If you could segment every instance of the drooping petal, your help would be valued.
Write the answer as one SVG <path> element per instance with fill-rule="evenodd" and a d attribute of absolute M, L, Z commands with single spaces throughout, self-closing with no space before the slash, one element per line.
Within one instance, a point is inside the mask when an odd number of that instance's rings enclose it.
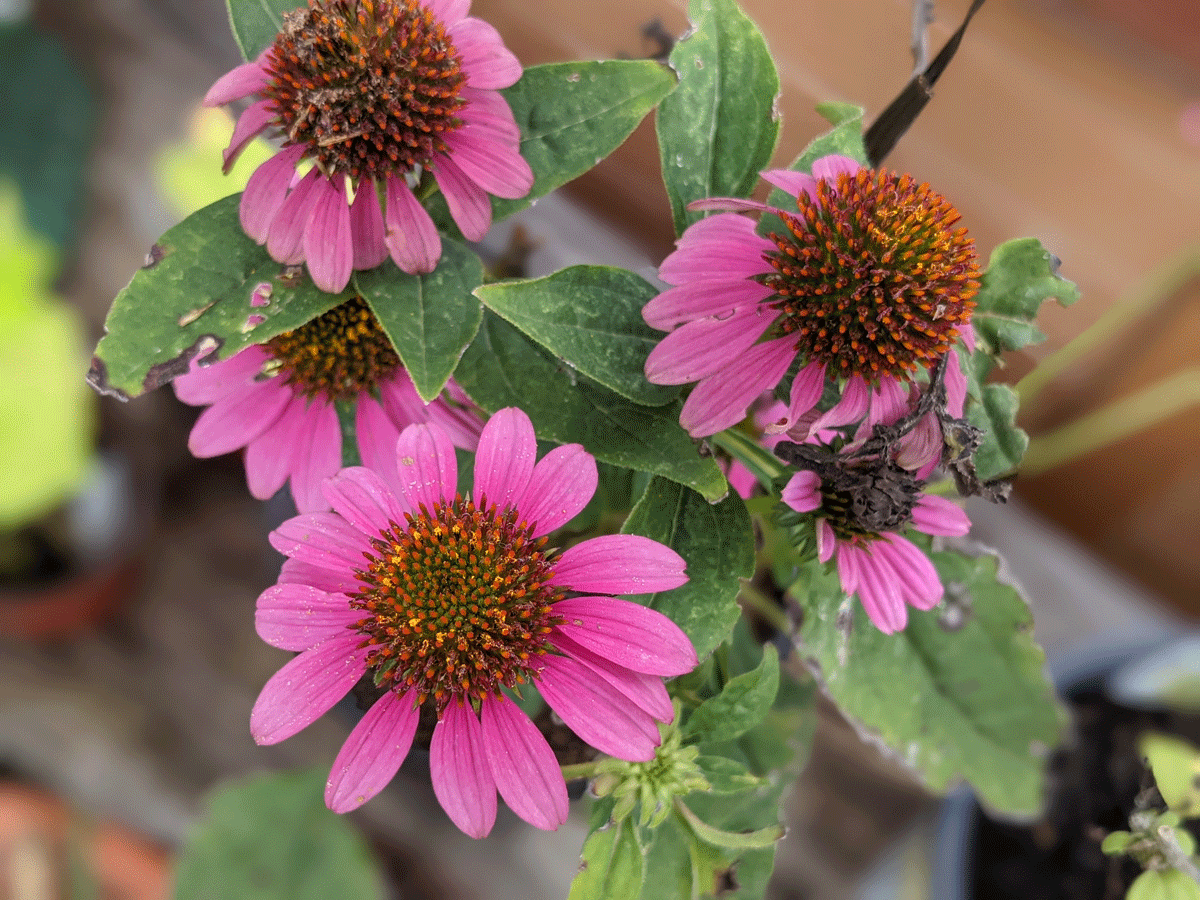
<path fill-rule="evenodd" d="M 365 672 L 367 649 L 358 647 L 362 636 L 348 630 L 344 635 L 333 638 L 302 653 L 287 663 L 270 678 L 260 693 L 251 712 L 250 729 L 255 741 L 260 744 L 274 744 L 294 735 L 325 713 L 344 696 Z"/>
<path fill-rule="evenodd" d="M 821 415 L 810 425 L 808 434 L 812 435 L 824 429 L 834 428 L 858 422 L 864 418 L 868 410 L 870 391 L 865 381 L 859 375 L 853 375 L 847 380 L 841 397 L 834 406 Z"/>
<path fill-rule="evenodd" d="M 263 433 L 275 422 L 290 400 L 291 393 L 275 380 L 266 382 L 252 383 L 233 392 L 201 413 L 189 435 L 188 449 L 195 456 L 205 458 L 224 454 L 243 447 Z"/>
<path fill-rule="evenodd" d="M 223 173 L 228 174 L 244 149 L 271 121 L 275 116 L 272 100 L 261 100 L 250 106 L 239 116 L 229 144 L 223 152 Z"/>
<path fill-rule="evenodd" d="M 377 267 L 389 256 L 386 241 L 386 227 L 374 180 L 364 179 L 358 185 L 354 200 L 350 207 L 354 270 L 367 270 Z"/>
<path fill-rule="evenodd" d="M 447 35 L 460 55 L 462 68 L 467 74 L 468 84 L 475 88 L 499 90 L 515 84 L 522 76 L 522 67 L 515 55 L 505 47 L 502 38 L 493 26 L 479 19 L 468 17 L 455 23 L 447 29 Z"/>
<path fill-rule="evenodd" d="M 455 495 L 457 479 L 457 463 L 453 446 L 447 435 L 438 428 L 425 425 L 413 425 L 404 429 L 399 438 L 396 451 L 398 477 L 403 498 L 413 510 L 423 505 L 431 511 L 438 502 L 451 502 Z"/>
<path fill-rule="evenodd" d="M 651 350 L 644 367 L 647 380 L 656 384 L 686 384 L 738 365 L 740 359 L 756 342 L 778 317 L 777 311 L 758 306 L 746 306 L 722 315 L 690 321 L 667 335 Z"/>
<path fill-rule="evenodd" d="M 370 708 L 351 732 L 334 761 L 324 793 L 326 805 L 336 813 L 345 813 L 356 809 L 380 792 L 393 778 L 409 752 L 419 719 L 419 709 L 409 694 L 401 695 L 389 691 Z"/>
<path fill-rule="evenodd" d="M 445 710 L 433 733 L 430 749 L 430 770 L 432 785 L 439 802 L 451 820 L 465 833 L 474 838 L 484 838 L 493 827 L 497 811 L 496 786 L 484 748 L 485 741 L 482 726 L 470 706 L 451 702 Z"/>
<path fill-rule="evenodd" d="M 342 436 L 335 406 L 324 398 L 316 398 L 309 403 L 308 414 L 309 426 L 301 433 L 301 440 L 296 447 L 291 482 L 292 495 L 298 510 L 302 512 L 313 512 L 327 509 L 327 504 L 321 489 L 322 482 L 336 473 L 341 466 L 342 456 Z"/>
<path fill-rule="evenodd" d="M 342 568 L 352 571 L 363 566 L 364 552 L 371 550 L 366 536 L 350 525 L 339 515 L 327 512 L 316 512 L 297 516 L 287 520 L 269 534 L 268 539 L 272 547 L 286 556 L 305 560 L 314 565 L 335 570 Z"/>
<path fill-rule="evenodd" d="M 479 241 L 485 236 L 491 224 L 491 205 L 487 193 L 478 185 L 447 155 L 439 153 L 434 155 L 434 159 L 431 167 L 438 185 L 441 190 L 453 219 L 468 240 Z"/>
<path fill-rule="evenodd" d="M 815 528 L 819 562 L 828 562 L 836 548 L 836 537 L 827 519 L 820 518 L 816 521 Z"/>
<path fill-rule="evenodd" d="M 450 154 L 466 176 L 490 194 L 509 199 L 517 199 L 527 195 L 534 181 L 532 170 L 519 151 L 519 143 L 494 141 L 487 132 L 467 125 L 447 135 L 445 139 Z"/>
<path fill-rule="evenodd" d="M 823 393 L 825 384 L 826 364 L 814 361 L 810 361 L 801 368 L 794 378 L 790 390 L 786 416 L 766 429 L 767 433 L 776 433 L 781 434 L 789 430 L 804 416 L 813 410 Z"/>
<path fill-rule="evenodd" d="M 912 526 L 926 534 L 948 536 L 961 536 L 967 534 L 971 526 L 970 520 L 963 508 L 947 498 L 927 494 L 922 496 L 912 510 Z"/>
<path fill-rule="evenodd" d="M 860 576 L 859 567 L 859 553 L 855 547 L 846 543 L 838 542 L 835 549 L 836 555 L 836 566 L 840 582 L 845 593 L 851 595 L 858 589 Z M 823 524 L 827 524 L 822 520 Z"/>
<path fill-rule="evenodd" d="M 363 616 L 362 612 L 351 608 L 347 596 L 341 593 L 330 593 L 305 584 L 282 583 L 274 585 L 259 595 L 255 615 L 256 632 L 265 642 L 280 649 L 300 651 L 309 649 L 342 634 Z"/>
<path fill-rule="evenodd" d="M 794 340 L 788 336 L 754 346 L 743 355 L 735 372 L 719 373 L 700 381 L 687 399 L 681 412 L 680 422 L 693 438 L 706 437 L 736 424 L 744 418 L 750 405 L 761 393 L 772 388 L 782 379 L 795 356 Z"/>
<path fill-rule="evenodd" d="M 637 535 L 615 534 L 591 538 L 565 550 L 555 566 L 551 582 L 564 588 L 584 593 L 613 594 L 638 594 L 670 590 L 686 582 L 685 562 L 675 551 L 649 538 Z"/>
<path fill-rule="evenodd" d="M 188 372 L 175 378 L 172 384 L 177 397 L 183 402 L 192 405 L 207 405 L 215 403 L 230 393 L 253 381 L 261 372 L 263 365 L 269 357 L 260 346 L 251 346 L 226 359 L 216 361 L 206 365 L 193 361 Z"/>
<path fill-rule="evenodd" d="M 248 180 L 239 205 L 239 219 L 246 234 L 261 245 L 267 242 L 271 225 L 286 200 L 296 166 L 302 157 L 305 149 L 301 146 L 292 146 L 280 151 L 258 167 Z"/>
<path fill-rule="evenodd" d="M 257 60 L 241 64 L 220 77 L 212 86 L 203 99 L 203 105 L 207 107 L 220 106 L 253 94 L 261 92 L 269 83 L 270 77 L 262 65 L 263 58 L 261 55 Z"/>
<path fill-rule="evenodd" d="M 481 434 L 475 461 L 473 495 L 476 506 L 481 509 L 485 508 L 485 502 L 504 510 L 523 497 L 533 471 L 537 452 L 536 439 L 530 418 L 520 408 L 510 407 L 499 411 L 489 419 Z"/>
<path fill-rule="evenodd" d="M 483 745 L 489 767 L 497 789 L 510 808 L 525 821 L 543 830 L 554 830 L 567 819 L 568 799 L 564 780 L 552 750 L 540 732 L 518 707 L 504 695 L 486 697 L 481 706 L 481 718 Z"/>
<path fill-rule="evenodd" d="M 405 510 L 397 501 L 390 488 L 376 472 L 364 467 L 347 467 L 323 483 L 323 495 L 335 512 L 340 515 L 365 535 L 381 534 L 390 528 L 391 523 L 403 523 Z"/>
<path fill-rule="evenodd" d="M 400 430 L 382 406 L 367 394 L 360 395 L 355 412 L 355 432 L 360 457 L 364 465 L 376 472 L 397 497 L 397 501 L 402 507 L 407 505 L 400 495 L 400 483 L 397 469 L 396 448 Z"/>
<path fill-rule="evenodd" d="M 854 554 L 858 572 L 857 594 L 873 623 L 885 634 L 890 634 L 904 629 L 907 622 L 907 609 L 900 592 L 894 582 L 889 576 L 891 567 L 872 556 L 869 551 L 847 548 Z"/>
<path fill-rule="evenodd" d="M 647 303 L 641 313 L 647 324 L 659 330 L 668 331 L 685 322 L 712 316 L 727 314 L 740 307 L 758 304 L 772 295 L 772 290 L 755 281 L 744 279 L 690 281 L 684 284 L 668 289 Z"/>
<path fill-rule="evenodd" d="M 334 181 L 320 178 L 316 183 L 311 213 L 304 227 L 303 236 L 303 251 L 313 283 L 321 290 L 330 293 L 339 293 L 347 287 L 353 267 L 354 253 L 351 232 L 351 214 L 342 183 L 343 179 L 339 177 Z"/>
<path fill-rule="evenodd" d="M 803 470 L 796 473 L 791 477 L 781 493 L 781 500 L 788 506 L 798 512 L 811 512 L 821 507 L 823 501 L 820 489 L 821 485 L 821 479 L 816 473 L 808 470 Z"/>
<path fill-rule="evenodd" d="M 951 355 L 945 370 L 944 383 L 946 392 L 947 404 L 946 408 L 952 417 L 962 418 L 968 388 L 967 381 L 958 352 L 953 348 L 949 351 Z"/>
<path fill-rule="evenodd" d="M 263 500 L 269 499 L 285 484 L 295 468 L 295 449 L 307 440 L 304 433 L 313 426 L 309 418 L 307 397 L 293 396 L 272 426 L 258 437 L 248 443 L 244 459 L 248 487 L 253 497 Z M 319 511 L 316 509 L 304 509 L 303 512 Z"/>
<path fill-rule="evenodd" d="M 539 692 L 559 717 L 585 742 L 611 756 L 630 761 L 646 761 L 652 759 L 660 740 L 658 729 L 652 717 L 628 702 L 626 697 L 580 662 L 567 657 L 548 655 L 541 658 L 542 669 L 536 681 Z"/>
<path fill-rule="evenodd" d="M 631 670 L 648 674 L 671 677 L 690 672 L 698 663 L 695 650 L 685 633 L 670 619 L 657 611 L 633 602 L 606 596 L 582 596 L 564 599 L 554 605 L 554 613 L 565 620 L 554 627 L 574 641 L 599 655 Z"/>
<path fill-rule="evenodd" d="M 557 447 L 549 452 L 536 464 L 523 496 L 514 501 L 525 521 L 537 524 L 532 536 L 541 537 L 560 527 L 580 513 L 593 496 L 598 484 L 598 472 L 594 457 L 577 443 Z"/>
<path fill-rule="evenodd" d="M 907 601 L 916 608 L 925 610 L 937 605 L 944 595 L 944 587 L 933 564 L 925 553 L 908 540 L 895 535 L 886 535 L 878 543 L 886 545 L 883 549 L 893 571 L 893 581 L 903 588 Z"/>
<path fill-rule="evenodd" d="M 291 189 L 272 220 L 267 235 L 266 245 L 268 252 L 275 261 L 283 264 L 296 265 L 304 260 L 303 247 L 305 230 L 314 210 L 314 205 L 325 177 L 318 168 L 314 167 Z"/>
<path fill-rule="evenodd" d="M 409 274 L 431 273 L 436 267 L 441 255 L 441 242 L 437 229 L 428 213 L 416 199 L 402 177 L 395 174 L 387 179 L 386 191 L 387 205 L 386 219 L 387 227 L 385 243 L 393 260 L 400 269 Z"/>

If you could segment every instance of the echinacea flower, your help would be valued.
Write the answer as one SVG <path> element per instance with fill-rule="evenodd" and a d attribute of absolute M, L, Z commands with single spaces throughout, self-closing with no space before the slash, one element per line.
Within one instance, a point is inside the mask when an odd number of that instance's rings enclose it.
<path fill-rule="evenodd" d="M 470 0 L 309 0 L 309 7 L 285 14 L 283 30 L 257 60 L 236 67 L 215 83 L 204 100 L 214 107 L 252 96 L 255 100 L 240 116 L 225 155 L 226 172 L 252 138 L 264 132 L 282 139 L 282 148 L 252 174 L 240 201 L 242 228 L 281 264 L 307 263 L 313 281 L 322 290 L 337 293 L 345 288 L 353 270 L 377 267 L 388 255 L 408 274 L 432 272 L 442 254 L 438 230 L 412 190 L 426 171 L 435 179 L 460 230 L 469 240 L 481 240 L 492 222 L 489 196 L 520 198 L 532 187 L 532 171 L 519 153 L 520 133 L 508 104 L 498 91 L 518 81 L 523 69 L 492 26 L 468 15 Z"/>
<path fill-rule="evenodd" d="M 259 597 L 257 615 L 258 634 L 274 646 L 302 652 L 267 681 L 252 711 L 251 732 L 260 744 L 281 742 L 316 720 L 367 674 L 384 693 L 352 731 L 333 764 L 325 795 L 328 806 L 339 813 L 359 807 L 388 784 L 409 752 L 423 705 L 437 717 L 429 750 L 434 792 L 454 824 L 473 837 L 485 836 L 494 824 L 497 791 L 518 815 L 538 828 L 554 829 L 566 819 L 567 795 L 561 771 L 545 738 L 508 694 L 528 682 L 579 737 L 608 755 L 637 762 L 651 759 L 661 739 L 656 723 L 673 719 L 673 707 L 661 678 L 691 671 L 698 659 L 686 635 L 663 614 L 609 595 L 669 590 L 685 583 L 684 562 L 674 551 L 646 537 L 618 534 L 589 539 L 560 552 L 548 545 L 546 536 L 582 511 L 599 483 L 594 459 L 579 445 L 559 446 L 535 464 L 536 438 L 527 415 L 512 407 L 491 417 L 479 438 L 471 498 L 456 494 L 457 467 L 453 444 L 437 425 L 410 425 L 397 440 L 395 479 L 363 467 L 346 468 L 324 485 L 332 511 L 295 517 L 271 534 L 271 545 L 287 556 L 278 584 Z"/>
<path fill-rule="evenodd" d="M 421 399 L 391 343 L 364 301 L 357 296 L 298 328 L 210 365 L 193 363 L 189 372 L 173 380 L 176 395 L 187 404 L 209 406 L 195 422 L 187 446 L 196 457 L 213 457 L 245 447 L 245 465 L 250 493 L 258 499 L 269 499 L 288 481 L 297 509 L 304 512 L 328 509 L 320 484 L 342 467 L 342 431 L 335 402 L 355 403 L 355 430 L 360 457 L 366 465 L 395 470 L 395 442 L 402 428 L 413 423 L 436 422 L 450 433 L 456 446 L 473 450 L 482 424 L 481 417 L 466 405 L 455 405 L 440 397 L 427 405 Z M 451 382 L 445 393 L 466 399 Z"/>
<path fill-rule="evenodd" d="M 673 286 L 646 304 L 642 316 L 651 327 L 670 332 L 650 353 L 645 366 L 647 379 L 660 385 L 698 382 L 684 404 L 680 421 L 693 437 L 705 437 L 739 422 L 757 395 L 778 385 L 798 356 L 801 365 L 790 386 L 787 430 L 818 405 L 828 377 L 842 384 L 841 400 L 809 423 L 812 430 L 852 424 L 867 416 L 872 403 L 892 406 L 919 368 L 931 368 L 955 340 L 958 328 L 970 319 L 979 273 L 972 240 L 956 224 L 960 215 L 941 196 L 906 175 L 864 168 L 848 157 L 830 155 L 813 162 L 812 175 L 784 170 L 763 171 L 763 179 L 797 199 L 792 212 L 736 198 L 715 198 L 691 203 L 691 209 L 726 210 L 690 225 L 659 269 L 661 279 Z M 727 210 L 769 212 L 784 221 L 783 233 L 757 234 L 755 220 Z"/>
<path fill-rule="evenodd" d="M 904 629 L 907 623 L 907 605 L 924 611 L 938 605 L 945 591 L 938 575 L 927 555 L 900 532 L 907 527 L 932 535 L 959 536 L 966 534 L 971 525 L 964 511 L 949 499 L 923 493 L 921 481 L 889 461 L 861 460 L 841 468 L 831 467 L 820 472 L 806 468 L 793 475 L 782 492 L 782 502 L 797 512 L 814 513 L 818 558 L 822 563 L 834 558 L 841 586 L 847 595 L 857 595 L 872 622 L 886 635 Z"/>

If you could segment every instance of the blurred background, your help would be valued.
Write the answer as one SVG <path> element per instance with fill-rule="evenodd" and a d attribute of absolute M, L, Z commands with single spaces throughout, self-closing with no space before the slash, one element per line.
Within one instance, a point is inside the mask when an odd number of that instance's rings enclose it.
<path fill-rule="evenodd" d="M 240 61 L 221 0 L 8 0 L 0 5 L 0 197 L 6 230 L 0 313 L 2 480 L 0 532 L 18 535 L 4 562 L 32 560 L 42 581 L 24 594 L 7 577 L 0 585 L 0 774 L 6 776 L 0 835 L 20 816 L 96 823 L 93 837 L 124 882 L 103 897 L 163 897 L 170 854 L 189 830 L 203 794 L 216 780 L 257 770 L 331 761 L 348 726 L 328 719 L 275 748 L 255 748 L 245 724 L 256 692 L 284 658 L 253 635 L 253 601 L 278 571 L 264 535 L 279 512 L 249 499 L 237 457 L 198 461 L 187 455 L 186 437 L 195 413 L 164 390 L 123 405 L 79 390 L 109 304 L 140 264 L 153 240 L 195 206 L 235 189 L 219 181 L 219 151 L 231 126 L 198 114 L 198 102 L 215 78 Z M 1011 358 L 1004 379 L 1014 383 L 1050 359 L 1022 411 L 1042 471 L 1019 479 L 1009 508 L 974 510 L 979 538 L 1013 554 L 1013 570 L 1030 592 L 1041 638 L 1053 657 L 1103 632 L 1200 618 L 1200 32 L 1200 6 L 1190 0 L 1006 0 L 983 5 L 927 108 L 887 161 L 927 182 L 957 205 L 984 258 L 1003 240 L 1029 234 L 1042 240 L 1083 294 L 1075 308 L 1042 310 L 1047 342 Z M 778 898 L 845 898 L 907 824 L 929 814 L 935 801 L 824 708 L 809 769 L 791 804 L 793 829 L 779 855 Z M 782 80 L 780 166 L 825 127 L 813 105 L 832 100 L 861 104 L 869 123 L 909 80 L 911 6 L 904 0 L 742 0 L 775 54 Z M 360 817 L 404 897 L 565 897 L 583 828 L 579 821 L 548 837 L 507 822 L 484 844 L 464 839 L 440 816 L 418 774 L 371 803 Z M 649 121 L 623 147 L 523 226 L 536 247 L 560 265 L 593 254 L 649 274 L 674 241 Z M 684 0 L 474 0 L 472 13 L 493 23 L 524 63 L 656 54 L 687 26 Z M 1130 397 L 1121 415 L 1084 419 L 1083 438 L 1143 417 L 1157 423 L 1062 464 L 1055 451 L 1080 443 L 1079 419 Z M 969 0 L 938 0 L 929 39 L 935 53 L 965 15 Z M 27 812 L 30 784 L 50 789 L 75 811 Z"/>

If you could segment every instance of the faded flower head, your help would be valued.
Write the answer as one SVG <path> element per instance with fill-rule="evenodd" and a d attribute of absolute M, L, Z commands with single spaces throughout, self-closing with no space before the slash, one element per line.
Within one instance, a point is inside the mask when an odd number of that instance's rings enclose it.
<path fill-rule="evenodd" d="M 558 763 L 543 736 L 508 695 L 529 682 L 579 737 L 607 754 L 627 760 L 651 760 L 660 739 L 657 723 L 675 715 L 661 678 L 689 672 L 697 660 L 687 636 L 664 615 L 610 595 L 668 590 L 686 582 L 683 560 L 666 546 L 635 535 L 611 535 L 587 540 L 559 553 L 546 536 L 582 511 L 598 484 L 595 460 L 578 445 L 559 446 L 537 463 L 534 430 L 524 412 L 507 408 L 491 418 L 480 436 L 471 497 L 456 494 L 457 463 L 450 439 L 436 426 L 410 426 L 395 446 L 396 462 L 389 472 L 350 467 L 326 482 L 324 490 L 333 512 L 296 517 L 271 534 L 272 545 L 288 556 L 278 583 L 259 598 L 257 621 L 260 635 L 275 646 L 302 652 L 268 681 L 254 707 L 250 729 L 260 744 L 284 740 L 324 713 L 366 675 L 384 692 L 351 734 L 333 765 L 325 800 L 338 813 L 358 807 L 388 784 L 410 749 L 422 706 L 437 718 L 429 751 L 433 787 L 443 807 L 461 829 L 476 838 L 489 833 L 495 818 L 497 790 L 516 813 L 539 828 L 555 828 L 566 818 L 567 794 Z"/>
<path fill-rule="evenodd" d="M 660 268 L 660 278 L 674 286 L 649 302 L 642 313 L 648 325 L 672 332 L 649 354 L 645 374 L 654 383 L 698 383 L 685 404 L 680 420 L 694 437 L 705 436 L 737 423 L 760 392 L 774 388 L 798 357 L 802 364 L 791 385 L 785 431 L 816 407 L 829 377 L 842 384 L 843 398 L 811 425 L 811 431 L 861 421 L 871 404 L 895 396 L 920 368 L 928 369 L 950 348 L 970 316 L 979 273 L 971 239 L 956 225 L 959 215 L 943 198 L 908 176 L 864 168 L 848 157 L 826 156 L 813 163 L 813 175 L 776 169 L 762 173 L 765 180 L 797 199 L 794 212 L 750 201 L 718 197 L 691 204 L 693 209 L 726 210 L 690 226 Z M 768 212 L 782 219 L 784 229 L 762 237 L 753 221 L 729 210 Z"/>
<path fill-rule="evenodd" d="M 193 364 L 190 371 L 174 380 L 175 394 L 186 403 L 210 407 L 200 415 L 189 437 L 189 450 L 198 457 L 212 457 L 244 448 L 248 488 L 257 499 L 268 499 L 288 481 L 298 510 L 305 512 L 329 509 L 320 485 L 342 467 L 342 438 L 336 402 L 352 402 L 355 406 L 355 431 L 359 454 L 366 465 L 395 470 L 395 443 L 401 429 L 413 423 L 436 422 L 447 431 L 457 446 L 474 450 L 483 420 L 452 381 L 444 394 L 427 405 L 419 395 L 389 340 L 363 299 L 356 296 L 296 329 L 210 365 Z"/>
<path fill-rule="evenodd" d="M 218 106 L 250 95 L 256 99 L 239 119 L 225 157 L 226 169 L 253 137 L 264 132 L 280 137 L 283 148 L 251 176 L 239 209 L 244 230 L 283 264 L 306 262 L 314 281 L 322 290 L 341 292 L 353 269 L 375 268 L 389 255 L 407 273 L 431 272 L 440 258 L 440 240 L 435 225 L 413 191 L 430 172 L 464 236 L 478 241 L 492 221 L 489 194 L 509 198 L 525 196 L 532 184 L 532 172 L 519 153 L 520 134 L 507 103 L 497 91 L 518 81 L 522 68 L 490 25 L 466 15 L 470 0 L 309 0 L 309 7 L 286 14 L 282 32 L 257 60 L 235 68 L 212 87 L 204 102 Z"/>

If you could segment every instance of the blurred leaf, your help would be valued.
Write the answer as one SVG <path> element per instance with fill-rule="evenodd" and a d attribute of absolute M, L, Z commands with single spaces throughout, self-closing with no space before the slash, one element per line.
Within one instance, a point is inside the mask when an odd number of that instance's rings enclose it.
<path fill-rule="evenodd" d="M 1125 900 L 1200 900 L 1200 885 L 1182 872 L 1172 869 L 1159 871 L 1151 870 L 1142 872 L 1130 887 Z"/>
<path fill-rule="evenodd" d="M 779 665 L 778 654 L 773 646 L 768 645 L 765 649 L 759 666 L 754 670 L 732 678 L 718 696 L 706 700 L 690 716 L 684 729 L 684 737 L 704 741 L 725 741 L 737 738 L 764 718 L 774 702 L 779 686 Z"/>
<path fill-rule="evenodd" d="M 246 61 L 253 60 L 272 43 L 283 26 L 283 13 L 306 6 L 303 0 L 226 0 L 234 38 Z"/>
<path fill-rule="evenodd" d="M 568 900 L 637 900 L 642 889 L 645 861 L 645 849 L 641 845 L 638 831 L 630 817 L 617 824 L 610 824 L 592 832 L 584 842 L 580 871 L 572 882 Z"/>
<path fill-rule="evenodd" d="M 740 613 L 736 600 L 742 579 L 751 577 L 754 569 L 754 542 L 750 519 L 741 498 L 731 492 L 718 503 L 711 503 L 691 489 L 659 476 L 652 481 L 626 521 L 621 531 L 649 537 L 674 549 L 687 563 L 688 582 L 678 588 L 662 593 L 635 596 L 630 598 L 668 616 L 689 636 L 701 661 L 728 636 Z"/>
<path fill-rule="evenodd" d="M 1014 816 L 1034 816 L 1043 804 L 1045 759 L 1060 737 L 1064 717 L 1045 672 L 1044 653 L 1032 638 L 1032 616 L 1017 590 L 997 579 L 998 558 L 988 555 L 972 558 L 948 551 L 930 554 L 948 596 L 941 606 L 925 613 L 911 608 L 906 630 L 886 636 L 871 624 L 857 598 L 849 602 L 849 616 L 836 574 L 812 567 L 805 594 L 798 595 L 805 612 L 801 635 L 808 654 L 818 664 L 826 688 L 844 714 L 885 743 L 935 791 L 944 792 L 960 777 L 970 782 L 986 807 Z M 946 604 L 954 605 L 953 615 L 947 615 Z"/>
<path fill-rule="evenodd" d="M 530 417 L 540 438 L 561 443 L 579 442 L 599 460 L 623 467 L 675 479 L 714 499 L 726 493 L 726 482 L 714 460 L 698 456 L 694 443 L 678 423 L 679 403 L 655 407 L 639 406 L 576 373 L 490 311 L 485 311 L 483 322 L 474 341 L 467 348 L 455 373 L 456 380 L 472 399 L 489 413 L 507 406 L 520 406 Z"/>
<path fill-rule="evenodd" d="M 643 372 L 646 357 L 663 335 L 647 326 L 641 318 L 641 308 L 659 293 L 657 288 L 636 274 L 616 267 L 580 265 L 567 268 L 543 278 L 500 282 L 483 286 L 475 292 L 484 305 L 578 371 L 633 402 L 651 406 L 666 404 L 679 395 L 679 387 L 649 384 Z"/>
<path fill-rule="evenodd" d="M 1200 815 L 1200 749 L 1186 741 L 1170 735 L 1152 732 L 1141 735 L 1138 746 L 1140 754 L 1146 757 L 1153 774 L 1158 789 L 1169 809 L 1186 818 Z"/>
<path fill-rule="evenodd" d="M 353 283 L 366 300 L 395 347 L 422 398 L 430 403 L 437 396 L 457 365 L 465 348 L 475 336 L 482 319 L 482 306 L 472 292 L 483 282 L 483 266 L 477 255 L 466 247 L 443 237 L 441 258 L 432 274 L 409 275 L 400 271 L 390 260 L 372 270 L 354 274 Z"/>
<path fill-rule="evenodd" d="M 367 900 L 383 897 L 381 878 L 366 845 L 347 820 L 325 808 L 323 797 L 326 770 L 265 775 L 221 787 L 209 797 L 207 816 L 182 851 L 175 873 L 175 900 L 324 900 L 335 896 Z"/>
<path fill-rule="evenodd" d="M 202 209 L 167 231 L 153 247 L 145 264 L 112 304 L 88 379 L 98 391 L 127 398 L 161 386 L 186 371 L 191 359 L 214 347 L 211 361 L 227 358 L 250 345 L 260 344 L 283 332 L 293 330 L 351 297 L 353 289 L 336 296 L 319 291 L 304 273 L 290 274 L 242 231 L 238 218 L 239 195 L 233 195 Z M 250 306 L 257 285 L 268 284 L 269 302 L 263 307 Z M 250 315 L 263 318 L 258 324 L 250 325 Z"/>
<path fill-rule="evenodd" d="M 779 90 L 779 77 L 761 32 L 733 0 L 691 0 L 688 13 L 695 27 L 671 50 L 670 63 L 680 79 L 677 89 L 662 101 L 656 117 L 661 166 L 677 234 L 706 214 L 685 209 L 692 200 L 717 196 L 747 197 L 756 186 L 759 171 L 769 163 L 778 137 L 779 119 L 775 104 Z"/>

